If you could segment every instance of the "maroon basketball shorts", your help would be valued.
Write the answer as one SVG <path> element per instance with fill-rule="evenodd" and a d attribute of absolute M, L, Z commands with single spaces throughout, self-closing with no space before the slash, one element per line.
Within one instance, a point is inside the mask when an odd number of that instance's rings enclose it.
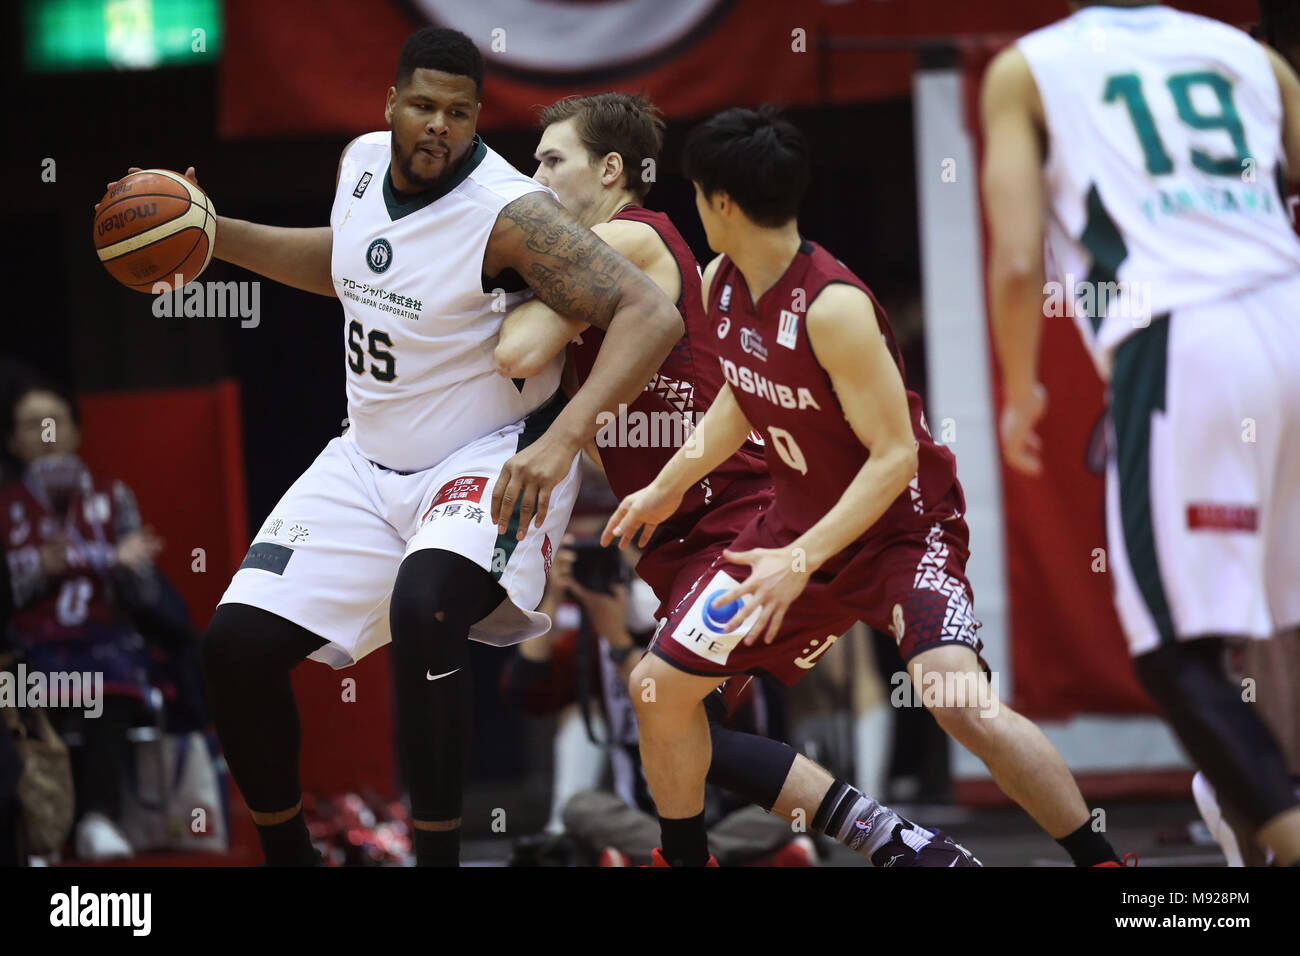
<path fill-rule="evenodd" d="M 974 617 L 972 592 L 964 570 L 968 554 L 968 529 L 963 519 L 955 515 L 942 521 L 901 530 L 838 558 L 815 574 L 785 615 L 780 634 L 769 644 L 744 645 L 748 622 L 729 634 L 722 633 L 726 622 L 709 605 L 749 574 L 749 567 L 727 562 L 716 545 L 708 562 L 703 554 L 691 555 L 649 650 L 687 673 L 719 677 L 766 672 L 788 686 L 794 685 L 857 620 L 895 637 L 904 662 L 931 648 L 953 644 L 969 646 L 978 656 L 983 646 L 976 633 L 981 623 Z M 777 528 L 767 509 L 754 515 L 727 548 L 737 551 L 785 547 L 798 535 Z"/>
<path fill-rule="evenodd" d="M 659 529 L 636 566 L 637 573 L 652 589 L 661 602 L 655 616 L 661 620 L 675 607 L 753 519 L 772 505 L 774 496 L 769 477 L 765 476 L 731 483 L 708 508 L 674 520 Z"/>

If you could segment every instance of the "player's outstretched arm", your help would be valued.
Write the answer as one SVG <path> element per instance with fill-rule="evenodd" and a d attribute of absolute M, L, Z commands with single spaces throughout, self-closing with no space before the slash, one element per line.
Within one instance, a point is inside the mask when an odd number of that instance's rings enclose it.
<path fill-rule="evenodd" d="M 1033 475 L 1041 471 L 1040 440 L 1033 431 L 1046 406 L 1046 394 L 1038 380 L 1038 355 L 1042 333 L 1044 281 L 1043 237 L 1045 206 L 1041 169 L 1044 157 L 1042 106 L 1028 63 L 1014 47 L 998 55 L 986 71 L 981 97 L 981 117 L 986 147 L 983 172 L 983 210 L 989 224 L 990 244 L 988 288 L 994 341 L 1003 379 L 1005 403 L 1000 426 L 1003 453 L 1010 466 Z"/>
<path fill-rule="evenodd" d="M 260 224 L 218 215 L 214 257 L 292 287 L 330 297 L 336 297 L 331 274 L 332 228 L 328 226 L 305 228 L 280 227 Z M 186 178 L 198 185 L 194 166 L 185 171 Z M 139 171 L 139 167 L 130 167 L 128 173 Z"/>
<path fill-rule="evenodd" d="M 510 267 L 526 280 L 538 298 L 559 314 L 606 330 L 606 337 L 589 377 L 541 439 L 505 463 L 493 494 L 492 513 L 502 534 L 517 503 L 520 509 L 519 534 L 522 538 L 535 514 L 539 522 L 545 517 L 551 489 L 565 477 L 575 455 L 599 431 L 598 417 L 601 412 L 616 413 L 620 405 L 633 402 L 684 332 L 684 327 L 677 309 L 648 277 L 578 221 L 548 194 L 536 191 L 511 202 L 502 210 L 488 243 L 483 272 L 492 277 Z"/>
<path fill-rule="evenodd" d="M 686 491 L 713 471 L 743 445 L 752 427 L 736 400 L 729 384 L 724 385 L 690 436 L 666 464 L 650 485 L 626 497 L 608 521 L 601 540 L 606 546 L 619 537 L 621 549 L 635 540 L 637 531 L 643 528 L 639 546 L 645 547 L 657 526 L 675 513 Z"/>
<path fill-rule="evenodd" d="M 526 378 L 539 374 L 576 337 L 589 326 L 587 322 L 562 316 L 540 299 L 534 298 L 512 310 L 506 317 L 494 355 L 499 375 L 512 378 Z M 681 281 L 675 260 L 653 228 L 643 223 L 621 220 L 597 223 L 590 230 L 649 277 L 674 302 L 680 294 Z"/>
<path fill-rule="evenodd" d="M 285 285 L 326 296 L 336 297 L 331 274 L 332 227 L 295 228 L 272 226 L 218 216 L 217 235 L 214 256 Z"/>

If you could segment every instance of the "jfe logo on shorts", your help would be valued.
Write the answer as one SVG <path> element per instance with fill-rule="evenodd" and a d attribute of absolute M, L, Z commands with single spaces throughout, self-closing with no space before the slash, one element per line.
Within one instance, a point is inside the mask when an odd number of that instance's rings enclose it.
<path fill-rule="evenodd" d="M 722 633 L 734 614 L 742 613 L 742 608 L 731 605 L 715 609 L 710 607 L 711 603 L 740 583 L 725 572 L 718 571 L 702 589 L 679 624 L 668 636 L 679 644 L 698 656 L 719 664 L 726 664 L 731 652 L 748 633 L 762 606 L 749 605 L 749 613 L 743 623 L 732 633 Z"/>

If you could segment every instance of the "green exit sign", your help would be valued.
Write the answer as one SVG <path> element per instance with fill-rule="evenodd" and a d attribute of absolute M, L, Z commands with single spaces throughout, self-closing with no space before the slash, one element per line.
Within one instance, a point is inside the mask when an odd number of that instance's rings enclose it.
<path fill-rule="evenodd" d="M 112 69 L 150 69 L 163 66 L 195 65 L 218 59 L 222 43 L 222 13 L 220 0 L 26 0 L 24 7 L 24 60 L 29 71 L 48 72 Z"/>

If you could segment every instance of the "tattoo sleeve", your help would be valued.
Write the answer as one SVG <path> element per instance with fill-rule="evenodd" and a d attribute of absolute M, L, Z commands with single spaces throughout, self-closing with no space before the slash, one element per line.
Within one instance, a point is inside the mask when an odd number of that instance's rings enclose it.
<path fill-rule="evenodd" d="M 513 201 L 502 210 L 494 239 L 504 254 L 500 257 L 522 275 L 539 299 L 562 316 L 581 320 L 604 330 L 608 327 L 628 284 L 650 280 L 545 193 L 533 192 Z"/>
<path fill-rule="evenodd" d="M 584 321 L 606 332 L 591 373 L 547 431 L 547 436 L 564 443 L 574 454 L 598 433 L 601 412 L 616 412 L 622 404 L 633 402 L 684 332 L 681 316 L 654 281 L 575 219 L 547 194 L 535 192 L 513 201 L 502 210 L 485 256 L 485 272 L 489 261 L 496 269 L 513 268 L 526 280 L 540 300 L 563 317 Z"/>

